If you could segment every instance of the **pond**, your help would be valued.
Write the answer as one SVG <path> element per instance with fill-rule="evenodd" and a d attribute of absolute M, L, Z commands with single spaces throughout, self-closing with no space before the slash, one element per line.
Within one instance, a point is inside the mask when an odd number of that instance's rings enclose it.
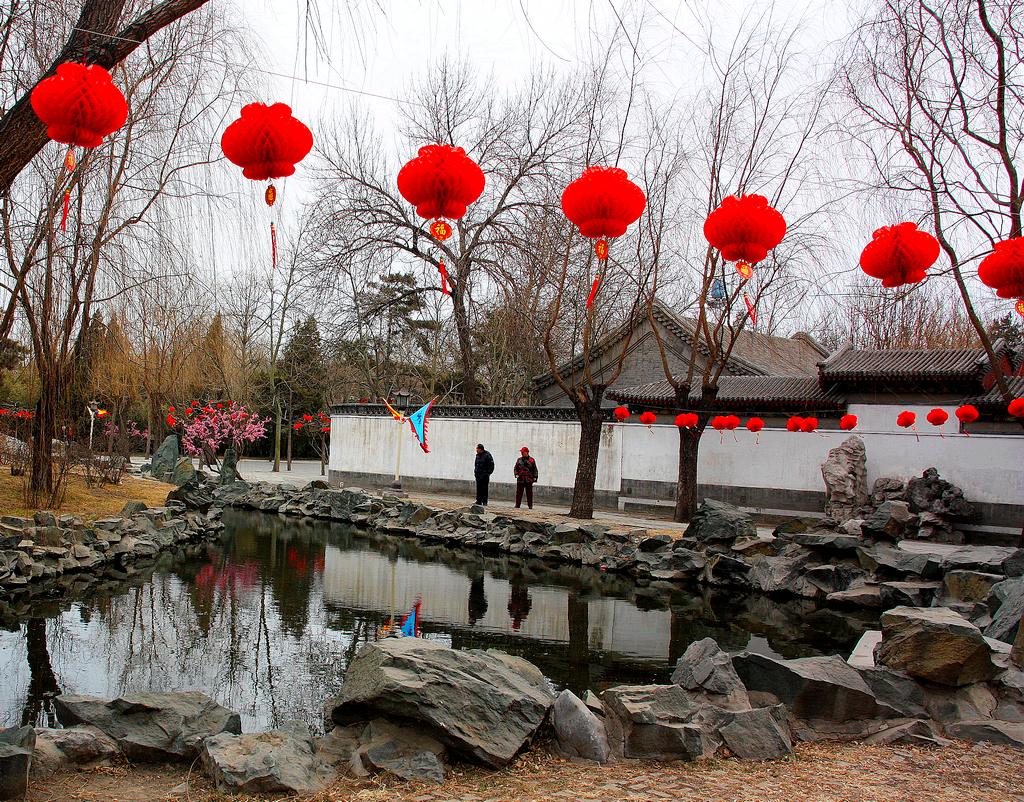
<path fill-rule="evenodd" d="M 0 600 L 0 726 L 28 723 L 54 726 L 51 697 L 62 692 L 111 697 L 132 690 L 201 690 L 241 713 L 245 730 L 267 729 L 296 718 L 322 731 L 324 702 L 339 690 L 348 661 L 395 614 L 402 616 L 422 597 L 422 635 L 462 648 L 500 648 L 536 663 L 556 687 L 598 690 L 617 683 L 667 682 L 675 661 L 692 641 L 711 636 L 726 650 L 745 649 L 787 657 L 849 652 L 871 619 L 804 600 L 780 600 L 736 591 L 639 586 L 624 576 L 510 556 L 494 556 L 362 531 L 332 523 L 229 510 L 224 513 L 225 530 L 220 540 L 173 555 L 167 554 L 129 576 L 114 571 L 86 580 L 53 599 L 36 589 L 30 601 Z"/>

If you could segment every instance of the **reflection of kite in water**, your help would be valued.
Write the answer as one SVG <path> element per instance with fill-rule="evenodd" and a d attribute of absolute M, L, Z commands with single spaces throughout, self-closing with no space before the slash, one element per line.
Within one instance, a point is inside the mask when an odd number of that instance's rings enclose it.
<path fill-rule="evenodd" d="M 434 399 L 406 417 L 396 410 L 386 399 L 381 399 L 394 419 L 400 422 L 407 421 L 418 441 L 421 448 L 425 453 L 429 453 L 427 441 L 428 422 L 430 411 L 436 400 Z"/>

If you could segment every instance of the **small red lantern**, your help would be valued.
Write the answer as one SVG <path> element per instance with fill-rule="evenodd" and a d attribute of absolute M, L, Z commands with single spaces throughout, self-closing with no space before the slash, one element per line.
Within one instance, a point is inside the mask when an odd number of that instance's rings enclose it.
<path fill-rule="evenodd" d="M 705 237 L 712 246 L 720 251 L 723 259 L 728 262 L 738 262 L 737 269 L 742 277 L 748 280 L 753 272 L 750 266 L 763 260 L 782 240 L 786 232 L 786 223 L 783 215 L 770 205 L 765 197 L 758 195 L 727 196 L 719 206 L 708 215 L 703 228 Z"/>
<path fill-rule="evenodd" d="M 898 426 L 905 428 L 912 428 L 916 422 L 916 413 L 909 411 L 902 411 L 898 416 L 896 421 Z"/>
<path fill-rule="evenodd" d="M 817 429 L 819 421 L 815 416 L 810 416 L 802 419 L 800 430 L 805 433 L 812 433 Z"/>
<path fill-rule="evenodd" d="M 764 420 L 758 417 L 751 417 L 746 424 L 746 428 L 753 433 L 759 433 L 764 427 Z"/>
<path fill-rule="evenodd" d="M 622 236 L 631 224 L 639 218 L 646 206 L 646 197 L 642 189 L 628 178 L 626 171 L 615 167 L 592 166 L 585 169 L 581 177 L 570 183 L 563 192 L 561 202 L 563 212 L 568 219 L 577 226 L 582 236 L 597 240 L 594 247 L 599 261 L 604 262 L 608 255 L 609 246 L 606 238 Z M 595 278 L 587 302 L 589 308 L 592 304 L 599 285 L 599 278 Z"/>
<path fill-rule="evenodd" d="M 851 414 L 846 414 L 841 417 L 839 424 L 841 429 L 847 431 L 852 430 L 858 425 L 858 416 Z"/>
<path fill-rule="evenodd" d="M 432 236 L 439 241 L 443 242 L 450 238 L 453 232 L 452 226 L 445 221 L 439 219 L 432 222 L 429 229 Z"/>
<path fill-rule="evenodd" d="M 967 404 L 959 407 L 955 410 L 955 414 L 959 421 L 964 425 L 972 423 L 978 420 L 980 414 L 975 406 Z"/>
<path fill-rule="evenodd" d="M 640 414 L 639 419 L 641 423 L 649 427 L 656 422 L 656 414 L 650 411 L 646 411 Z"/>
<path fill-rule="evenodd" d="M 712 428 L 719 431 L 723 431 L 727 428 L 725 416 L 719 416 L 721 415 L 712 417 L 711 424 Z"/>
<path fill-rule="evenodd" d="M 949 417 L 948 413 L 944 410 L 940 408 L 934 408 L 927 413 L 926 420 L 933 426 L 938 427 L 944 425 L 947 421 Z"/>
<path fill-rule="evenodd" d="M 1024 417 L 1024 397 L 1018 397 L 1011 400 L 1008 405 L 1008 412 L 1011 416 L 1018 417 Z"/>
<path fill-rule="evenodd" d="M 801 432 L 803 429 L 803 418 L 799 416 L 791 416 L 787 421 L 787 430 L 791 432 Z"/>
<path fill-rule="evenodd" d="M 613 414 L 617 421 L 622 422 L 626 420 L 630 417 L 630 412 L 627 406 L 618 406 L 613 410 Z"/>
<path fill-rule="evenodd" d="M 1015 305 L 1015 309 L 1019 316 L 1024 317 L 1024 299 L 1022 299 L 1017 301 Z"/>
<path fill-rule="evenodd" d="M 883 287 L 889 288 L 922 281 L 925 277 L 927 269 L 933 265 L 939 256 L 939 243 L 930 233 L 919 230 L 913 222 L 905 222 L 880 228 L 873 233 L 873 238 L 864 249 L 860 258 L 861 269 L 868 275 L 881 280 Z"/>
<path fill-rule="evenodd" d="M 731 431 L 737 429 L 741 423 L 740 419 L 735 415 L 731 414 L 724 417 L 724 428 Z"/>
<path fill-rule="evenodd" d="M 695 428 L 698 424 L 698 417 L 696 413 L 689 412 L 687 413 L 681 413 L 675 417 L 675 425 L 680 428 Z"/>

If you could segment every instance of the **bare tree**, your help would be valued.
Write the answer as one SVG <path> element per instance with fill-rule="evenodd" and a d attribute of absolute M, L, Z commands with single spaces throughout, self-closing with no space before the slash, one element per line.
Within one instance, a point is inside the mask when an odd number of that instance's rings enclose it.
<path fill-rule="evenodd" d="M 1010 392 L 982 318 L 975 310 L 966 270 L 1003 238 L 1021 236 L 1022 181 L 1019 160 L 1024 137 L 1020 10 L 1016 0 L 882 0 L 850 40 L 848 57 L 841 72 L 848 96 L 860 120 L 852 132 L 873 164 L 876 179 L 867 183 L 867 191 L 895 196 L 907 212 L 929 222 L 949 265 L 937 273 L 952 276 L 977 337 L 988 354 L 1000 392 L 1009 400 Z"/>

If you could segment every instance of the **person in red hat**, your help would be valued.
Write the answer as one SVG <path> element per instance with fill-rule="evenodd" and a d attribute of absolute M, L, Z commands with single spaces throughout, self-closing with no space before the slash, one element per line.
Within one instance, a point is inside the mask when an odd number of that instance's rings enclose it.
<path fill-rule="evenodd" d="M 533 509 L 533 485 L 538 479 L 538 469 L 535 459 L 529 455 L 529 448 L 524 446 L 521 450 L 521 456 L 516 462 L 514 468 L 514 475 L 517 481 L 515 507 L 520 508 L 523 495 L 525 490 L 528 507 Z"/>

